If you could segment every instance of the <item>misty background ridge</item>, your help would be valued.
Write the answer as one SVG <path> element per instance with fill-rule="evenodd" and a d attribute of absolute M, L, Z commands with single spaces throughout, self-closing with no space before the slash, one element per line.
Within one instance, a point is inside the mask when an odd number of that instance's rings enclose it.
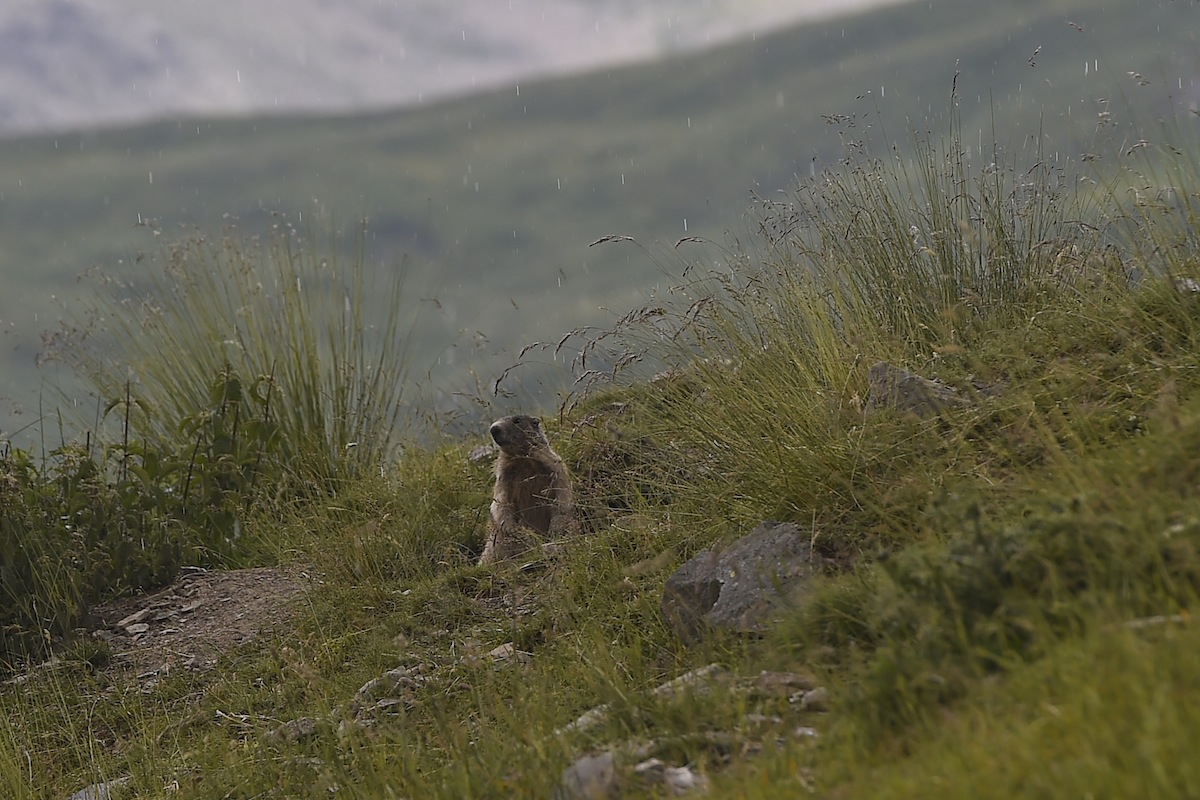
<path fill-rule="evenodd" d="M 0 139 L 0 396 L 0 436 L 28 436 L 65 407 L 91 418 L 102 402 L 83 393 L 62 361 L 45 361 L 47 336 L 88 324 L 80 302 L 110 289 L 97 275 L 144 285 L 167 242 L 222 235 L 259 236 L 283 219 L 324 238 L 368 220 L 364 253 L 378 269 L 406 268 L 411 306 L 395 312 L 416 321 L 408 340 L 412 375 L 443 405 L 480 395 L 506 408 L 551 408 L 571 385 L 570 350 L 532 350 L 521 369 L 506 373 L 531 342 L 559 342 L 567 331 L 604 327 L 673 284 L 684 267 L 726 264 L 734 242 L 754 250 L 757 198 L 784 199 L 796 182 L 869 152 L 903 158 L 914 135 L 946 136 L 953 115 L 970 155 L 992 159 L 992 140 L 1005 152 L 1034 151 L 1064 165 L 1085 159 L 1102 172 L 1132 141 L 1160 139 L 1162 122 L 1176 127 L 1180 143 L 1196 133 L 1200 67 L 1196 0 L 1096 3 L 1092 0 L 924 0 L 880 5 L 691 50 L 680 49 L 674 13 L 694 24 L 721 9 L 778 8 L 785 4 L 715 2 L 681 13 L 682 2 L 664 2 L 652 7 L 671 20 L 663 57 L 538 79 L 504 79 L 500 88 L 353 113 L 282 111 L 271 114 L 162 112 L 159 119 L 128 125 L 93 123 Z M 524 17 L 535 38 L 501 47 L 497 28 L 490 48 L 475 47 L 473 30 L 435 4 L 366 2 L 351 6 L 367 16 L 323 22 L 335 6 L 319 4 L 303 25 L 270 0 L 252 6 L 260 26 L 352 36 L 339 46 L 267 48 L 247 16 L 233 23 L 197 1 L 167 4 L 182 32 L 167 34 L 152 2 L 128 0 L 121 15 L 99 23 L 100 0 L 21 1 L 0 11 L 0 20 L 23 20 L 24 28 L 0 25 L 0 64 L 23 51 L 52 99 L 132 97 L 125 79 L 111 97 L 80 80 L 136 72 L 168 79 L 159 57 L 214 40 L 228 54 L 207 62 L 221 91 L 241 86 L 250 100 L 270 69 L 318 97 L 350 97 L 359 85 L 339 95 L 296 66 L 303 60 L 350 73 L 385 25 L 346 22 L 430 8 L 421 41 L 441 58 L 457 54 L 477 80 L 482 63 L 518 63 L 513 54 L 535 51 L 543 28 Z M 591 38 L 604 12 L 626 20 L 631 3 L 545 3 L 544 8 L 589 10 L 576 30 Z M 419 48 L 405 51 L 407 62 L 449 70 Z M 491 394 L 501 373 L 512 397 Z M 513 0 L 513 14 L 544 6 Z M 600 24 L 600 33 L 624 43 L 618 31 Z M 631 237 L 595 247 L 590 243 L 611 236 Z"/>
<path fill-rule="evenodd" d="M 635 4 L 620 0 L 359 0 L 256 0 L 252 4 L 228 0 L 8 0 L 0 10 L 0 135 L 126 124 L 182 114 L 189 116 L 296 112 L 343 113 L 416 103 L 536 78 L 679 53 L 799 22 L 902 1 L 886 0 L 652 0 Z"/>

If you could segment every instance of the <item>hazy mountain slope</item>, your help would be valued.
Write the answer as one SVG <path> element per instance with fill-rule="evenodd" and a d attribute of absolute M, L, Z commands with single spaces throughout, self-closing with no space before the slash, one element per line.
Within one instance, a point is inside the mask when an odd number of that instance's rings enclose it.
<path fill-rule="evenodd" d="M 1048 157 L 1066 159 L 1088 152 L 1111 155 L 1121 140 L 1138 141 L 1122 103 L 1136 104 L 1146 121 L 1195 96 L 1194 6 L 1171 1 L 1098 9 L 1088 0 L 1042 3 L 935 0 L 802 28 L 656 64 L 613 69 L 398 112 L 345 118 L 180 121 L 90 134 L 10 140 L 0 152 L 0 268 L 8 290 L 0 300 L 0 322 L 11 332 L 2 374 L 29 418 L 38 401 L 37 337 L 60 313 L 49 297 L 77 297 L 77 276 L 93 264 L 108 265 L 158 241 L 137 220 L 155 218 L 166 238 L 184 235 L 194 226 L 211 235 L 232 217 L 251 234 L 274 209 L 313 219 L 371 219 L 370 256 L 384 264 L 407 254 L 413 260 L 413 297 L 427 297 L 413 354 L 413 370 L 453 389 L 469 384 L 468 363 L 487 385 L 524 344 L 537 339 L 556 341 L 572 327 L 605 323 L 636 304 L 664 278 L 653 259 L 629 243 L 588 248 L 601 235 L 626 234 L 659 248 L 669 266 L 721 254 L 689 245 L 674 252 L 669 247 L 683 235 L 722 236 L 755 223 L 741 220 L 753 190 L 769 196 L 815 166 L 830 165 L 864 135 L 905 140 L 909 126 L 942 130 L 957 67 L 958 112 L 969 137 L 983 143 L 993 128 L 1005 145 L 1026 146 L 1012 132 L 1043 127 Z M 544 400 L 567 378 L 564 366 L 547 362 L 517 375 L 516 389 Z M 1145 87 L 1126 72 L 1148 75 Z"/>
<path fill-rule="evenodd" d="M 699 47 L 783 24 L 901 0 L 709 0 L 703 3 L 669 0 L 639 3 L 574 0 L 386 0 L 256 0 L 252 4 L 230 0 L 9 0 L 0 7 L 0 133 L 131 123 L 176 114 L 277 113 L 291 111 L 343 112 L 390 106 L 507 84 L 539 75 L 560 73 Z"/>

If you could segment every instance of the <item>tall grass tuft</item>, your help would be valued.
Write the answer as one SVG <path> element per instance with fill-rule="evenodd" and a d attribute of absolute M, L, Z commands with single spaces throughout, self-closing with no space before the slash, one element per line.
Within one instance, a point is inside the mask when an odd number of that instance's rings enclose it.
<path fill-rule="evenodd" d="M 666 445 L 671 457 L 648 459 L 647 469 L 660 470 L 663 463 L 692 466 L 654 479 L 670 482 L 675 515 L 690 507 L 701 518 L 710 518 L 714 505 L 738 525 L 769 517 L 831 523 L 853 516 L 886 502 L 896 468 L 921 452 L 921 439 L 905 434 L 893 442 L 862 441 L 862 409 L 868 398 L 867 367 L 880 360 L 969 384 L 975 353 L 994 331 L 1062 300 L 1075 303 L 1081 282 L 1103 247 L 1091 195 L 1075 191 L 1070 167 L 1045 159 L 1036 147 L 1014 156 L 995 145 L 983 154 L 972 153 L 955 131 L 946 141 L 917 136 L 910 158 L 888 144 L 880 156 L 857 144 L 839 167 L 807 180 L 781 199 L 761 199 L 755 208 L 756 234 L 711 265 L 698 260 L 687 264 L 673 287 L 582 347 L 580 363 L 602 361 L 613 366 L 608 376 L 620 382 L 623 373 L 637 380 L 667 366 L 635 404 L 655 440 Z M 867 527 L 904 528 L 908 523 L 881 507 Z M 585 372 L 577 402 L 582 402 L 597 372 Z"/>
<path fill-rule="evenodd" d="M 103 296 L 94 312 L 106 347 L 84 350 L 81 366 L 100 396 L 115 406 L 130 383 L 137 412 L 127 416 L 133 438 L 187 446 L 215 413 L 235 415 L 224 424 L 223 433 L 236 439 L 239 426 L 258 425 L 257 438 L 267 440 L 284 468 L 300 479 L 322 483 L 353 477 L 381 465 L 396 449 L 405 387 L 405 333 L 403 270 L 369 265 L 364 251 L 365 227 L 357 235 L 353 256 L 347 264 L 337 254 L 339 242 L 306 241 L 284 220 L 263 237 L 245 238 L 231 233 L 214 240 L 198 237 L 164 247 L 157 271 L 124 296 Z"/>

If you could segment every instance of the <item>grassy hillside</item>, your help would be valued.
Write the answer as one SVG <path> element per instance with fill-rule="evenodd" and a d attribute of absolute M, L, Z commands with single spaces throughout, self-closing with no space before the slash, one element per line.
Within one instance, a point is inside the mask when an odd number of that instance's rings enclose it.
<path fill-rule="evenodd" d="M 1193 14 L 1187 2 L 1097 5 L 1084 0 L 1045 3 L 936 0 L 813 25 L 697 54 L 385 114 L 326 119 L 183 120 L 122 130 L 8 140 L 0 150 L 0 271 L 6 283 L 0 314 L 10 346 L 3 353 L 4 392 L 26 411 L 1 425 L 11 431 L 59 401 L 39 394 L 43 379 L 66 380 L 67 372 L 54 364 L 35 372 L 41 334 L 95 287 L 77 277 L 93 266 L 143 276 L 152 262 L 130 263 L 138 253 L 157 254 L 159 242 L 201 233 L 212 238 L 233 223 L 246 236 L 265 232 L 275 211 L 320 233 L 369 218 L 368 260 L 384 269 L 407 257 L 410 305 L 396 313 L 419 319 L 411 340 L 413 373 L 440 391 L 480 392 L 532 341 L 555 340 L 577 326 L 609 323 L 665 278 L 637 247 L 587 247 L 606 234 L 632 235 L 671 268 L 678 263 L 670 247 L 682 236 L 742 235 L 757 222 L 743 217 L 752 191 L 768 197 L 814 167 L 829 167 L 866 136 L 913 127 L 939 129 L 956 73 L 964 139 L 976 145 L 994 129 L 1020 147 L 1024 131 L 1052 134 L 1057 158 L 1089 152 L 1104 154 L 1143 135 L 1129 128 L 1128 103 L 1149 120 L 1171 105 L 1196 102 Z M 561 363 L 542 363 L 513 374 L 507 387 L 523 399 L 547 403 L 566 382 Z M 1098 126 L 1100 112 L 1108 109 L 1114 126 Z M 1146 87 L 1125 73 L 1145 75 Z"/>
<path fill-rule="evenodd" d="M 277 564 L 304 579 L 290 619 L 268 636 L 217 652 L 210 663 L 140 664 L 138 642 L 109 637 L 43 638 L 58 658 L 20 674 L 0 695 L 0 793 L 7 797 L 62 796 L 97 781 L 121 780 L 114 797 L 550 797 L 578 756 L 611 748 L 623 763 L 616 797 L 662 794 L 625 769 L 649 757 L 705 775 L 712 797 L 1191 797 L 1200 781 L 1190 747 L 1200 733 L 1192 707 L 1200 674 L 1193 614 L 1200 577 L 1200 255 L 1194 235 L 1200 164 L 1182 123 L 1176 135 L 1122 151 L 1109 172 L 1028 153 L 973 160 L 957 126 L 915 140 L 911 162 L 873 150 L 752 210 L 761 227 L 738 246 L 708 247 L 659 294 L 583 345 L 602 363 L 628 364 L 610 380 L 586 384 L 547 426 L 574 473 L 587 535 L 522 563 L 477 567 L 491 465 L 469 457 L 480 436 L 408 444 L 397 460 L 308 462 L 343 445 L 321 423 L 271 434 L 266 398 L 303 408 L 326 389 L 279 379 L 244 392 L 225 366 L 206 400 L 201 386 L 174 390 L 199 408 L 177 427 L 163 405 L 157 441 L 212 454 L 193 463 L 211 491 L 210 505 L 185 504 L 174 527 L 208 564 Z M 827 563 L 808 596 L 761 637 L 717 633 L 691 648 L 679 643 L 658 610 L 665 576 L 700 549 L 739 535 L 766 517 L 799 524 Z M 182 462 L 126 439 L 109 448 L 108 472 L 81 484 L 87 510 L 110 498 L 134 498 L 129 524 L 176 507 Z M 882 359 L 940 380 L 962 400 L 926 417 L 871 407 L 867 368 Z M 36 518 L 39 495 L 73 498 L 72 481 L 91 454 L 48 468 L 44 482 L 12 452 L 4 460 L 5 526 Z M 727 672 L 671 695 L 655 688 L 713 662 Z M 84 513 L 61 530 L 53 508 L 43 538 L 101 529 Z M 160 317 L 168 329 L 186 332 L 197 318 L 188 306 Z M 246 597 L 233 592 L 217 604 L 252 614 Z M 261 422 L 249 447 L 228 428 Z M 317 312 L 301 330 L 316 334 L 325 317 Z M 46 561 L 68 575 L 79 559 Z M 170 370 L 159 369 L 157 386 L 171 393 Z M 590 725 L 570 724 L 601 704 Z M 272 254 L 253 266 L 270 275 Z M 795 688 L 823 686 L 825 698 Z"/>

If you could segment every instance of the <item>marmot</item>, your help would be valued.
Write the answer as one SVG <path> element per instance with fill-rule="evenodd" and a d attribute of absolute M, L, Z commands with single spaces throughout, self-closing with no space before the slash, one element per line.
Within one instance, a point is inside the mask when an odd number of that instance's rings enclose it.
<path fill-rule="evenodd" d="M 495 482 L 486 542 L 479 564 L 488 564 L 510 558 L 534 546 L 529 531 L 555 538 L 579 532 L 570 479 L 564 462 L 552 449 L 538 419 L 527 414 L 502 417 L 491 425 L 488 432 L 501 450 L 495 465 Z"/>

